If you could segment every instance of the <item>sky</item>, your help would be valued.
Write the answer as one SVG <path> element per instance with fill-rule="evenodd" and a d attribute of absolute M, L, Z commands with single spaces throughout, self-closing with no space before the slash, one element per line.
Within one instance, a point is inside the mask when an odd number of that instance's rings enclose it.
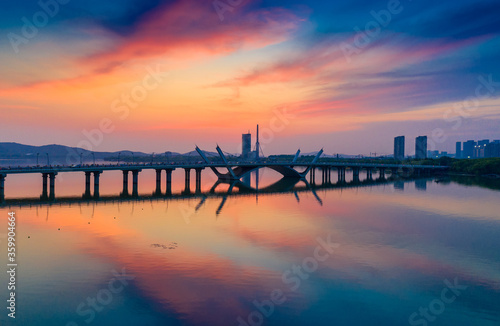
<path fill-rule="evenodd" d="M 0 141 L 34 145 L 61 144 L 96 151 L 134 150 L 159 153 L 167 151 L 189 152 L 197 145 L 212 152 L 218 143 L 227 153 L 241 152 L 241 134 L 250 131 L 255 142 L 255 128 L 259 123 L 262 150 L 264 155 L 316 151 L 323 147 L 327 154 L 392 154 L 394 136 L 406 135 L 406 154 L 413 155 L 416 136 L 428 135 L 429 149 L 455 152 L 455 141 L 500 139 L 500 14 L 500 1 L 361 0 L 349 1 L 260 1 L 238 0 L 195 1 L 127 0 L 116 1 L 74 0 L 2 1 L 0 16 Z"/>

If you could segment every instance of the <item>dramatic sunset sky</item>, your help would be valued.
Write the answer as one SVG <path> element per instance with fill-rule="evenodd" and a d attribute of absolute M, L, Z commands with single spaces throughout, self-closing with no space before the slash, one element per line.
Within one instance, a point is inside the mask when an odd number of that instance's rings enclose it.
<path fill-rule="evenodd" d="M 80 146 L 91 144 L 88 137 L 95 138 L 91 149 L 97 151 L 139 150 L 147 152 L 192 151 L 195 144 L 207 150 L 213 150 L 217 142 L 226 152 L 239 152 L 242 132 L 254 131 L 256 123 L 260 123 L 265 154 L 294 152 L 298 148 L 307 153 L 324 147 L 326 153 L 364 154 L 392 152 L 393 136 L 406 135 L 408 154 L 414 154 L 414 136 L 429 135 L 429 148 L 454 152 L 454 142 L 472 139 L 500 139 L 500 1 L 361 0 L 351 1 L 261 1 L 239 0 L 196 1 L 126 0 L 115 1 L 77 0 L 3 1 L 0 16 L 0 83 L 1 141 L 11 141 L 34 145 L 57 144 Z"/>

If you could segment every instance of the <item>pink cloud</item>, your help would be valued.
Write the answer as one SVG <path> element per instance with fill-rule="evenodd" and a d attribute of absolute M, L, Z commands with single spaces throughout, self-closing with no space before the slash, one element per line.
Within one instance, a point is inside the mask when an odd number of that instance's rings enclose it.
<path fill-rule="evenodd" d="M 190 0 L 166 5 L 145 16 L 138 24 L 134 32 L 122 40 L 115 46 L 110 49 L 85 58 L 85 62 L 96 66 L 97 71 L 106 71 L 111 70 L 122 62 L 132 59 L 140 59 L 161 56 L 180 58 L 186 58 L 213 55 L 223 55 L 246 48 L 264 47 L 268 45 L 278 43 L 286 39 L 298 26 L 300 18 L 286 10 L 278 8 L 251 12 L 242 14 L 235 11 L 226 13 L 225 19 L 222 23 L 212 5 L 202 4 L 196 1 Z"/>

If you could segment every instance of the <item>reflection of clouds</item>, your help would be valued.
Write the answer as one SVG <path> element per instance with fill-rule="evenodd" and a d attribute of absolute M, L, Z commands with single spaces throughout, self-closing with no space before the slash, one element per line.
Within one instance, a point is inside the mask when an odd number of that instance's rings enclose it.
<path fill-rule="evenodd" d="M 310 255 L 316 244 L 315 239 L 328 231 L 341 246 L 315 273 L 315 278 L 288 303 L 296 311 L 304 310 L 311 298 L 302 294 L 319 291 L 323 280 L 340 280 L 347 285 L 399 296 L 402 286 L 432 290 L 432 283 L 420 284 L 422 279 L 442 279 L 457 276 L 465 282 L 483 286 L 485 291 L 498 290 L 494 266 L 489 266 L 478 256 L 469 255 L 459 247 L 443 245 L 439 234 L 418 226 L 421 221 L 413 216 L 399 217 L 400 208 L 412 207 L 403 200 L 411 197 L 419 202 L 424 196 L 393 193 L 383 194 L 374 187 L 368 193 L 354 189 L 343 189 L 341 198 L 336 195 L 340 190 L 324 191 L 324 206 L 318 206 L 313 196 L 304 195 L 299 205 L 292 194 L 261 197 L 257 206 L 253 197 L 237 197 L 237 204 L 229 205 L 217 220 L 212 214 L 219 203 L 219 198 L 209 198 L 188 226 L 179 218 L 177 206 L 182 202 L 171 202 L 169 211 L 138 202 L 134 216 L 128 215 L 132 203 L 120 203 L 121 214 L 116 212 L 118 206 L 97 206 L 90 226 L 88 211 L 81 213 L 66 207 L 52 208 L 49 222 L 42 218 L 30 217 L 27 209 L 25 222 L 40 229 L 61 229 L 61 234 L 69 234 L 78 245 L 79 250 L 93 259 L 124 267 L 136 276 L 133 289 L 139 297 L 167 315 L 174 315 L 192 324 L 231 324 L 238 315 L 245 315 L 254 308 L 251 304 L 251 300 L 268 297 L 273 288 L 284 288 L 280 277 L 283 272 Z M 161 246 L 176 242 L 177 250 L 163 250 Z M 61 250 L 61 259 L 74 252 Z M 429 194 L 435 201 L 446 197 Z"/>

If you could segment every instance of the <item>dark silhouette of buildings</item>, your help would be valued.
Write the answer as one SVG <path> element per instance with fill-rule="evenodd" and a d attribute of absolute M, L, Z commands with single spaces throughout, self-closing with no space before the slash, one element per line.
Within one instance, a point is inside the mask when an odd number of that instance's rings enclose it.
<path fill-rule="evenodd" d="M 462 158 L 462 143 L 460 142 L 456 142 L 456 149 L 455 158 L 459 159 Z"/>
<path fill-rule="evenodd" d="M 245 134 L 242 134 L 242 158 L 245 159 L 250 159 L 252 150 L 251 149 L 251 134 L 249 133 Z"/>
<path fill-rule="evenodd" d="M 473 140 L 469 140 L 463 143 L 463 148 L 460 153 L 459 151 L 462 145 L 461 141 L 456 143 L 456 158 L 470 159 L 477 158 L 487 158 L 500 157 L 500 140 L 495 140 L 491 142 L 487 139 L 476 142 Z"/>
<path fill-rule="evenodd" d="M 403 160 L 405 156 L 405 136 L 399 136 L 394 138 L 394 158 L 397 160 Z"/>
<path fill-rule="evenodd" d="M 427 157 L 427 136 L 420 136 L 416 138 L 415 149 L 415 158 L 418 159 L 426 159 Z"/>

